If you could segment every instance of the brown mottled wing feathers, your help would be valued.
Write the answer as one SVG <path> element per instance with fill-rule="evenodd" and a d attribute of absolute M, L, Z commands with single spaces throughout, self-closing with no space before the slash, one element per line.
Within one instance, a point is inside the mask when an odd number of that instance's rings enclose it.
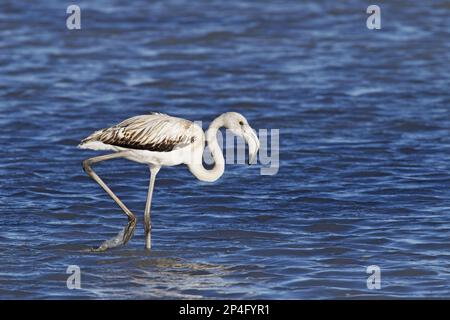
<path fill-rule="evenodd" d="M 182 119 L 169 116 L 164 114 L 154 113 L 155 114 L 137 116 L 127 119 L 120 123 L 110 128 L 98 131 L 82 141 L 100 141 L 106 144 L 132 149 L 144 150 L 162 152 L 168 152 L 185 146 L 195 141 L 195 139 L 190 130 L 192 122 Z"/>

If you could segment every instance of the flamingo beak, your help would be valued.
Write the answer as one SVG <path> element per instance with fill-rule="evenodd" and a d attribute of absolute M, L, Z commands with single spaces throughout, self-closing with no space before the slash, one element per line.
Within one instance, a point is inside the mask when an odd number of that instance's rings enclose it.
<path fill-rule="evenodd" d="M 248 145 L 249 150 L 248 165 L 255 164 L 256 162 L 257 154 L 259 150 L 260 147 L 260 143 L 258 138 L 255 132 L 250 126 L 246 125 L 244 128 L 244 133 L 243 135 Z"/>

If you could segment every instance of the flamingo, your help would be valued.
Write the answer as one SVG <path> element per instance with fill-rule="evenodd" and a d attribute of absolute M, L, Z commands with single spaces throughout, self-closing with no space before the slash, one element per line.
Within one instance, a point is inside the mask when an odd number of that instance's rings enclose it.
<path fill-rule="evenodd" d="M 150 170 L 149 186 L 144 214 L 145 246 L 147 250 L 151 250 L 151 207 L 152 197 L 156 176 L 162 166 L 171 166 L 186 164 L 190 172 L 200 181 L 214 182 L 224 174 L 225 163 L 222 151 L 217 141 L 217 132 L 222 127 L 229 129 L 233 134 L 243 137 L 248 145 L 249 153 L 248 164 L 255 163 L 260 144 L 257 136 L 244 116 L 236 112 L 226 112 L 217 117 L 210 125 L 205 135 L 201 127 L 191 121 L 161 113 L 154 113 L 132 117 L 121 122 L 111 127 L 97 131 L 81 141 L 79 148 L 84 149 L 113 151 L 112 153 L 98 156 L 84 160 L 82 164 L 85 172 L 104 189 L 109 196 L 113 199 L 128 217 L 128 224 L 113 238 L 105 241 L 98 247 L 91 250 L 96 251 L 104 251 L 127 243 L 133 235 L 136 225 L 136 217 L 112 191 L 92 168 L 93 164 L 112 159 L 122 158 L 148 165 Z M 203 155 L 206 141 L 214 161 L 214 166 L 210 169 L 206 169 L 203 165 Z"/>

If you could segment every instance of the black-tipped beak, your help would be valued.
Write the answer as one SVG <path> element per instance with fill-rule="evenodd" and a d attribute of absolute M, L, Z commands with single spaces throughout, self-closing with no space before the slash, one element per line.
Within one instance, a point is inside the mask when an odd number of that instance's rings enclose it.
<path fill-rule="evenodd" d="M 256 134 L 252 128 L 250 126 L 246 125 L 243 129 L 243 135 L 248 145 L 248 152 L 249 150 L 247 163 L 248 165 L 255 164 L 256 162 L 257 154 L 259 150 L 260 144 L 259 140 Z"/>

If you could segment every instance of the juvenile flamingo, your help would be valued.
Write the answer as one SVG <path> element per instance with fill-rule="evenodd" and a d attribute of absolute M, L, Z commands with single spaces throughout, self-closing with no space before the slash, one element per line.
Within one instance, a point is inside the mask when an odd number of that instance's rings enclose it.
<path fill-rule="evenodd" d="M 120 207 L 128 217 L 128 223 L 122 231 L 112 239 L 105 241 L 97 248 L 91 250 L 96 251 L 104 251 L 111 248 L 126 244 L 133 235 L 136 224 L 136 217 L 111 190 L 95 172 L 92 168 L 93 164 L 103 161 L 119 158 L 123 158 L 148 165 L 150 169 L 150 178 L 147 198 L 144 215 L 145 236 L 146 240 L 145 248 L 151 250 L 151 222 L 150 215 L 152 196 L 156 176 L 162 166 L 171 166 L 186 164 L 191 173 L 200 180 L 210 182 L 216 181 L 224 174 L 225 163 L 222 151 L 217 141 L 217 132 L 222 127 L 229 129 L 233 134 L 243 137 L 248 144 L 249 152 L 249 164 L 255 163 L 260 144 L 257 136 L 248 123 L 245 117 L 235 112 L 227 112 L 216 118 L 210 125 L 206 133 L 196 124 L 190 121 L 160 113 L 136 116 L 125 120 L 115 126 L 97 131 L 81 141 L 78 147 L 85 149 L 114 151 L 112 153 L 91 158 L 83 161 L 83 167 L 86 173 L 101 186 Z M 203 155 L 206 141 L 215 163 L 211 170 L 203 167 Z"/>

